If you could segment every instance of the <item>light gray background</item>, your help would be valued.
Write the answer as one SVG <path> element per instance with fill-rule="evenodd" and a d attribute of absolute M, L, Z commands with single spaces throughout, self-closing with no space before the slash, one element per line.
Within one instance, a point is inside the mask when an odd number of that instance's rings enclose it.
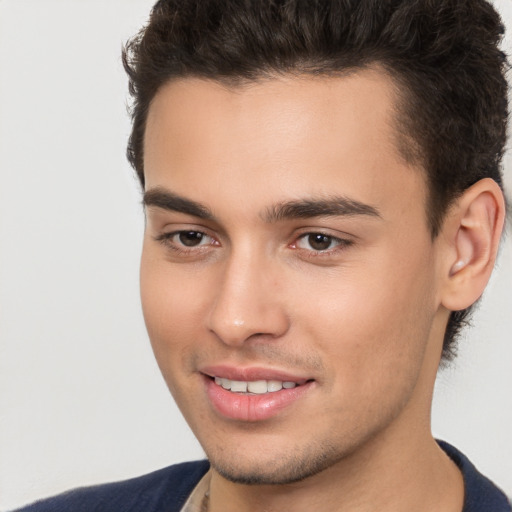
<path fill-rule="evenodd" d="M 152 355 L 143 324 L 138 294 L 138 263 L 143 225 L 138 186 L 124 156 L 129 123 L 126 113 L 126 81 L 120 59 L 121 44 L 145 22 L 153 0 L 0 0 L 0 511 L 76 486 L 134 476 L 179 461 L 202 457 L 202 453 L 167 392 Z M 475 321 L 477 325 L 464 339 L 457 363 L 440 375 L 434 407 L 434 433 L 465 451 L 480 469 L 512 493 L 512 370 L 512 245 L 510 237 L 504 245 L 498 269 Z M 503 0 L 495 2 L 512 31 L 512 1 Z M 507 157 L 508 189 L 512 188 L 512 158 Z"/>

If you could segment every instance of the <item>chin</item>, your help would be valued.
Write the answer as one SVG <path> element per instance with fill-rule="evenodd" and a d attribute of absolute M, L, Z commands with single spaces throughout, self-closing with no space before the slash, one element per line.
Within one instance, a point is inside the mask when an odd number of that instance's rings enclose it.
<path fill-rule="evenodd" d="M 302 481 L 319 473 L 335 464 L 340 460 L 340 456 L 324 445 L 321 450 L 315 454 L 315 450 L 308 450 L 304 453 L 288 454 L 276 454 L 272 457 L 266 457 L 266 460 L 256 459 L 251 460 L 243 457 L 238 453 L 229 461 L 224 457 L 208 456 L 212 468 L 224 478 L 234 483 L 249 485 L 279 485 L 290 484 Z"/>

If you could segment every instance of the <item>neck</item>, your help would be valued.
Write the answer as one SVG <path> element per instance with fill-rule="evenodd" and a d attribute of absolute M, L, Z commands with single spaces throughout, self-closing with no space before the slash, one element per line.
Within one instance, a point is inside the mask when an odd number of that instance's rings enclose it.
<path fill-rule="evenodd" d="M 427 442 L 419 443 L 411 436 L 402 441 L 397 449 L 390 453 L 389 442 L 372 440 L 355 455 L 351 455 L 318 474 L 296 483 L 284 485 L 246 485 L 229 482 L 213 470 L 211 480 L 209 512 L 270 512 L 286 510 L 297 512 L 312 512 L 329 510 L 339 512 L 365 512 L 377 510 L 381 512 L 408 512 L 412 510 L 419 512 L 462 512 L 464 494 L 462 477 L 458 469 L 430 435 Z"/>

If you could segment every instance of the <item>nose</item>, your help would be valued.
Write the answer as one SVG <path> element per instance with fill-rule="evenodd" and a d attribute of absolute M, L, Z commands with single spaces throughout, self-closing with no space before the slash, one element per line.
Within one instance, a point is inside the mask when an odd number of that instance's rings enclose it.
<path fill-rule="evenodd" d="M 218 289 L 213 302 L 208 320 L 208 327 L 224 344 L 232 346 L 240 346 L 252 339 L 275 339 L 283 335 L 289 329 L 289 321 L 280 291 L 279 273 L 274 269 L 271 261 L 265 261 L 266 257 L 244 254 L 233 255 L 225 264 L 220 276 Z"/>

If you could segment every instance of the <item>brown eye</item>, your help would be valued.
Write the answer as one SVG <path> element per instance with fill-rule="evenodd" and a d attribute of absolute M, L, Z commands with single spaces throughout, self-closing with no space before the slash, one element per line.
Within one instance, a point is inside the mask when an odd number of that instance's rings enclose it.
<path fill-rule="evenodd" d="M 167 250 L 173 251 L 177 254 L 182 256 L 203 254 L 204 250 L 214 247 L 219 247 L 220 245 L 215 238 L 201 231 L 195 230 L 180 230 L 172 232 L 163 233 L 156 237 L 155 240 L 161 243 L 165 248 Z"/>
<path fill-rule="evenodd" d="M 307 235 L 307 241 L 309 245 L 313 250 L 318 251 L 323 251 L 329 249 L 334 240 L 333 237 L 318 233 L 316 233 Z"/>
<path fill-rule="evenodd" d="M 180 243 L 187 247 L 194 247 L 200 245 L 203 240 L 205 234 L 197 231 L 183 231 L 178 234 L 178 238 Z"/>
<path fill-rule="evenodd" d="M 319 253 L 325 253 L 328 255 L 335 251 L 352 245 L 352 241 L 346 239 L 342 239 L 334 236 L 319 232 L 309 232 L 311 233 L 306 233 L 300 236 L 294 244 L 295 248 L 308 251 L 312 254 Z"/>

